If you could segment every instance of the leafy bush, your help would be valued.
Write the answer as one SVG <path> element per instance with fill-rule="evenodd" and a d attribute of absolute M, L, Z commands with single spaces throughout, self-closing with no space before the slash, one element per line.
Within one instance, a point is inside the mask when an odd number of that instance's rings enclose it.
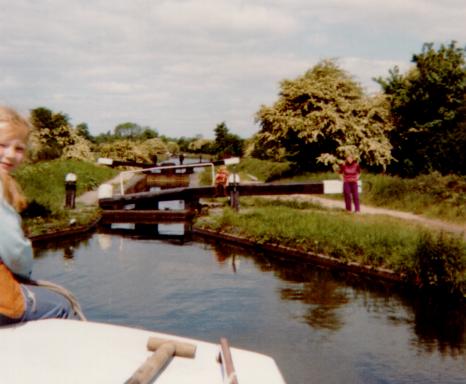
<path fill-rule="evenodd" d="M 411 274 L 418 286 L 425 290 L 450 293 L 458 292 L 466 296 L 465 275 L 466 277 L 466 248 L 462 242 L 457 238 L 441 233 L 436 236 L 429 233 L 424 233 L 420 238 L 413 256 L 413 269 Z"/>
<path fill-rule="evenodd" d="M 159 138 L 153 138 L 143 142 L 125 139 L 114 141 L 110 143 L 104 143 L 99 145 L 96 150 L 101 157 L 106 157 L 121 161 L 132 161 L 146 163 L 150 163 L 155 155 L 167 155 L 168 150 L 165 144 Z"/>
<path fill-rule="evenodd" d="M 427 175 L 423 175 L 410 179 L 405 179 L 395 176 L 364 174 L 362 176 L 364 188 L 363 198 L 365 203 L 386 208 L 399 209 L 434 217 L 439 217 L 456 221 L 464 222 L 466 219 L 466 176 L 461 176 L 451 175 L 443 176 L 438 173 L 434 173 Z"/>
<path fill-rule="evenodd" d="M 239 172 L 250 174 L 262 181 L 267 182 L 279 179 L 284 177 L 290 175 L 293 169 L 292 163 L 286 162 L 277 162 L 266 160 L 261 160 L 253 158 L 242 158 L 240 162 L 236 167 L 236 170 Z"/>

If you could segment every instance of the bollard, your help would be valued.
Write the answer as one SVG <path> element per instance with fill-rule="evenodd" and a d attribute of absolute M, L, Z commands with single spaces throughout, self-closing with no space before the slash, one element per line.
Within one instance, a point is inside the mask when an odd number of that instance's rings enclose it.
<path fill-rule="evenodd" d="M 228 183 L 230 187 L 230 207 L 234 209 L 235 211 L 239 211 L 239 191 L 237 190 L 237 186 L 238 186 L 240 182 L 240 178 L 238 174 L 234 173 L 230 175 L 228 179 Z"/>
<path fill-rule="evenodd" d="M 76 188 L 77 176 L 73 173 L 68 173 L 65 178 L 65 190 L 66 194 L 65 199 L 65 208 L 75 209 Z"/>

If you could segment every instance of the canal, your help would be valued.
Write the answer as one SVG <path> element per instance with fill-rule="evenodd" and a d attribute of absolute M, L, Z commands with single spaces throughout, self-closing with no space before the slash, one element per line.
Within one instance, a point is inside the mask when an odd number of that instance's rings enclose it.
<path fill-rule="evenodd" d="M 421 300 L 394 288 L 362 280 L 354 276 L 343 276 L 303 263 L 289 263 L 270 255 L 256 254 L 226 245 L 184 240 L 176 236 L 172 238 L 168 227 L 164 238 L 137 237 L 130 230 L 119 233 L 98 233 L 37 247 L 33 278 L 53 281 L 70 289 L 78 298 L 89 320 L 133 326 L 216 342 L 223 336 L 228 338 L 233 347 L 245 348 L 270 355 L 275 358 L 288 384 L 375 383 L 466 383 L 466 323 L 464 309 Z"/>

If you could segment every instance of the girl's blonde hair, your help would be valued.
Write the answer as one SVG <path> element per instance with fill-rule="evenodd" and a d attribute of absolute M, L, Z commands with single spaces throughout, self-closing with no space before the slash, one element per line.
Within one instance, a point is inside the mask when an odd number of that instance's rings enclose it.
<path fill-rule="evenodd" d="M 7 140 L 14 138 L 21 140 L 26 144 L 29 136 L 30 130 L 29 122 L 25 119 L 16 111 L 10 107 L 0 106 L 0 140 Z M 2 186 L 3 198 L 18 211 L 22 211 L 26 207 L 27 203 L 26 199 L 20 187 L 14 179 L 6 172 L 0 170 L 0 179 Z"/>

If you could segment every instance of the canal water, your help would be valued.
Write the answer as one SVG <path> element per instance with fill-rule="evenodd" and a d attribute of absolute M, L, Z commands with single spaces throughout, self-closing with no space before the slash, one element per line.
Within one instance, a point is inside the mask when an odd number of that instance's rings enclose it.
<path fill-rule="evenodd" d="M 183 240 L 167 230 L 165 237 L 159 229 L 160 238 L 135 237 L 123 229 L 120 234 L 98 233 L 37 248 L 33 278 L 49 280 L 61 284 L 75 293 L 89 320 L 133 326 L 215 342 L 226 336 L 233 346 L 257 351 L 274 357 L 288 384 L 395 383 L 442 383 L 453 384 L 466 383 L 466 322 L 464 309 L 431 302 L 425 302 L 393 288 L 361 280 L 353 276 L 341 276 L 302 262 L 286 262 L 271 255 L 255 254 L 230 246 Z"/>

